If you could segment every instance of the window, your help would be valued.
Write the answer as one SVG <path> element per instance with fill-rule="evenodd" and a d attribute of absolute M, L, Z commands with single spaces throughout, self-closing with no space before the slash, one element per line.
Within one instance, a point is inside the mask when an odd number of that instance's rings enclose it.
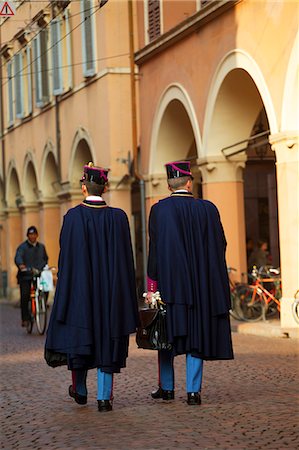
<path fill-rule="evenodd" d="M 62 53 L 61 30 L 61 20 L 56 20 L 51 23 L 51 36 L 52 58 L 53 82 L 53 95 L 59 95 L 63 92 L 62 61 Z"/>
<path fill-rule="evenodd" d="M 161 32 L 160 10 L 160 0 L 148 0 L 148 32 L 149 40 L 150 42 L 160 36 Z"/>
<path fill-rule="evenodd" d="M 12 61 L 7 62 L 7 68 L 8 88 L 8 126 L 12 125 L 14 121 L 14 117 L 13 98 L 13 87 L 12 68 Z"/>
<path fill-rule="evenodd" d="M 35 87 L 36 105 L 39 107 L 41 107 L 48 103 L 50 98 L 49 93 L 49 75 L 48 52 L 48 30 L 44 29 L 38 33 L 37 37 L 33 40 L 34 58 Z"/>
<path fill-rule="evenodd" d="M 83 73 L 85 77 L 93 76 L 96 72 L 95 50 L 94 27 L 93 4 L 93 0 L 82 0 L 81 3 L 81 12 L 82 20 L 84 19 L 82 26 L 82 46 L 83 68 Z"/>

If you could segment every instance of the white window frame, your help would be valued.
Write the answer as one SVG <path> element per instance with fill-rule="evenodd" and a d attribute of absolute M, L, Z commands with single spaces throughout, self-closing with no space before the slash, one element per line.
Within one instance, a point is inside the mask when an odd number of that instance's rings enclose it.
<path fill-rule="evenodd" d="M 95 19 L 94 15 L 90 15 L 90 21 L 84 20 L 86 16 L 85 15 L 86 11 L 85 10 L 85 1 L 89 1 L 91 13 L 95 10 L 92 9 L 93 4 L 93 0 L 81 0 L 81 9 L 82 31 L 82 49 L 83 69 L 83 73 L 84 77 L 90 77 L 96 74 L 96 63 L 95 59 L 96 57 L 96 50 L 95 27 Z M 91 39 L 91 59 L 92 67 L 90 68 L 87 67 L 87 63 L 86 40 L 86 27 L 87 23 L 90 23 L 91 31 L 90 29 Z"/>

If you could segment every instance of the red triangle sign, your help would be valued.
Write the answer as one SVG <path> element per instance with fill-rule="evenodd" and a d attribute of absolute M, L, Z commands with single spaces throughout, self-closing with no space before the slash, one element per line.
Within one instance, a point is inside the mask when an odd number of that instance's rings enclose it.
<path fill-rule="evenodd" d="M 14 16 L 15 12 L 14 11 L 14 7 L 11 6 L 7 0 L 6 2 L 4 2 L 1 8 L 0 12 L 0 16 Z"/>

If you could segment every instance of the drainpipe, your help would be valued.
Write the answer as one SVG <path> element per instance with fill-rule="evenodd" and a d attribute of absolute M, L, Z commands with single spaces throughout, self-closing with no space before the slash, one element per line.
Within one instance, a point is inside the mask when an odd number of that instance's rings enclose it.
<path fill-rule="evenodd" d="M 133 156 L 134 172 L 135 178 L 139 181 L 141 201 L 141 227 L 142 239 L 143 273 L 144 293 L 147 289 L 147 252 L 146 229 L 146 216 L 145 193 L 145 185 L 143 177 L 139 172 L 138 163 L 137 127 L 136 100 L 135 71 L 134 56 L 134 39 L 133 16 L 133 0 L 128 0 L 129 35 L 130 55 L 130 70 L 131 92 L 132 125 L 132 136 Z"/>
<path fill-rule="evenodd" d="M 61 185 L 61 177 L 62 179 L 61 170 L 61 129 L 60 124 L 59 109 L 59 100 L 57 94 L 55 97 L 55 118 L 56 138 L 57 158 L 58 172 L 59 182 Z"/>
<path fill-rule="evenodd" d="M 2 60 L 2 56 L 0 56 L 0 111 L 1 119 L 0 123 L 1 145 L 2 169 L 3 171 L 3 198 L 4 204 L 6 207 L 6 174 L 5 170 L 6 168 L 5 147 L 4 126 L 4 117 L 3 96 L 3 78 L 2 74 L 3 70 Z M 1 32 L 1 25 L 0 27 L 0 49 L 2 45 Z"/>

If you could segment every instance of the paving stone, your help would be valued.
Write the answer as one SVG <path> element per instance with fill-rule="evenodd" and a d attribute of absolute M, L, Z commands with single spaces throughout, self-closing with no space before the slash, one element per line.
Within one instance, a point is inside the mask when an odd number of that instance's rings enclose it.
<path fill-rule="evenodd" d="M 90 371 L 88 378 L 88 404 L 83 406 L 77 405 L 67 394 L 71 378 L 70 373 L 64 368 L 53 369 L 47 366 L 43 358 L 44 336 L 38 336 L 35 327 L 31 336 L 20 326 L 20 310 L 7 304 L 0 304 L 1 322 L 0 374 L 1 380 L 1 449 L 10 450 L 30 449 L 35 450 L 54 449 L 95 450 L 99 449 L 116 450 L 158 450 L 219 449 L 223 450 L 298 449 L 298 340 L 233 333 L 235 361 L 204 362 L 202 405 L 198 407 L 191 407 L 186 403 L 185 382 L 185 356 L 175 358 L 176 396 L 174 402 L 154 401 L 149 394 L 156 387 L 157 375 L 157 356 L 155 352 L 137 349 L 133 335 L 131 339 L 127 368 L 115 376 L 113 412 L 101 413 L 97 412 L 96 389 L 96 370 Z"/>

